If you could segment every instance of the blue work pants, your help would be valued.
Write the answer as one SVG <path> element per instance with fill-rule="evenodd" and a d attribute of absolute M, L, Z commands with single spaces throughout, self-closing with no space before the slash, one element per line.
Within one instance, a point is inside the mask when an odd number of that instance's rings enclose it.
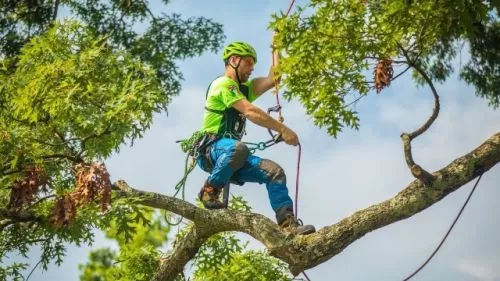
<path fill-rule="evenodd" d="M 241 185 L 246 182 L 252 182 L 265 183 L 268 193 L 269 200 L 272 208 L 276 211 L 282 207 L 294 205 L 288 193 L 288 189 L 286 185 L 286 177 L 283 170 L 279 165 L 272 161 L 267 159 L 263 159 L 250 153 L 248 147 L 243 143 L 237 140 L 229 138 L 220 138 L 208 147 L 207 154 L 198 156 L 197 163 L 202 169 L 210 174 L 208 178 L 208 183 L 215 188 L 222 188 L 229 182 Z"/>

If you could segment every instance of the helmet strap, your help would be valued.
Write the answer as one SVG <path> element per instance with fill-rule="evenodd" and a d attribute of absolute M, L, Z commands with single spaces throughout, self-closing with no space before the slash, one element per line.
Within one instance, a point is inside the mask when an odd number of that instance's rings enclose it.
<path fill-rule="evenodd" d="M 238 73 L 238 69 L 240 65 L 242 59 L 243 58 L 239 57 L 240 58 L 236 66 L 233 66 L 230 62 L 229 64 L 234 70 L 235 72 L 238 84 L 241 84 L 241 81 Z"/>

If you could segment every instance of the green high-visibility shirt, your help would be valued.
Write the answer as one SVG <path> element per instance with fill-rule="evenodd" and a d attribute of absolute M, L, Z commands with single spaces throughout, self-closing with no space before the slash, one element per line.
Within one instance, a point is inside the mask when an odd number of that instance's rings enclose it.
<path fill-rule="evenodd" d="M 239 90 L 237 82 L 226 76 L 221 76 L 213 81 L 208 89 L 205 107 L 214 110 L 222 111 L 232 107 L 233 104 L 238 101 L 247 97 Z M 208 111 L 205 108 L 204 114 L 203 125 L 201 131 L 206 133 L 217 134 L 222 124 L 223 115 Z M 252 102 L 258 98 L 254 91 L 253 84 L 254 79 L 243 83 L 243 85 L 247 86 L 249 90 L 248 97 L 248 101 Z"/>

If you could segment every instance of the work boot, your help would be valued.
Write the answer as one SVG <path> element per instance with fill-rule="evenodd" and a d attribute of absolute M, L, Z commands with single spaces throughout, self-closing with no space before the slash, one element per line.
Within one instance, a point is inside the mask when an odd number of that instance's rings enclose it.
<path fill-rule="evenodd" d="M 276 212 L 276 216 L 278 224 L 285 232 L 290 233 L 294 235 L 306 235 L 316 232 L 315 227 L 311 225 L 303 225 L 301 221 L 296 218 L 293 212 L 292 206 L 286 206 L 279 208 Z"/>
<path fill-rule="evenodd" d="M 225 208 L 225 205 L 220 200 L 220 196 L 222 189 L 223 188 L 217 188 L 213 187 L 209 184 L 207 179 L 204 184 L 198 195 L 199 198 L 205 208 L 210 209 L 220 209 Z"/>

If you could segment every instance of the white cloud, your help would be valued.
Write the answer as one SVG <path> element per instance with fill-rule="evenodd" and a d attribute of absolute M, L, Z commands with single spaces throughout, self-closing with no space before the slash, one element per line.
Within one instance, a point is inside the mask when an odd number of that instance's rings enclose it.
<path fill-rule="evenodd" d="M 457 263 L 457 269 L 465 273 L 466 273 L 475 278 L 479 281 L 500 281 L 500 261 L 497 256 L 492 259 L 480 259 L 466 260 L 462 260 Z"/>

